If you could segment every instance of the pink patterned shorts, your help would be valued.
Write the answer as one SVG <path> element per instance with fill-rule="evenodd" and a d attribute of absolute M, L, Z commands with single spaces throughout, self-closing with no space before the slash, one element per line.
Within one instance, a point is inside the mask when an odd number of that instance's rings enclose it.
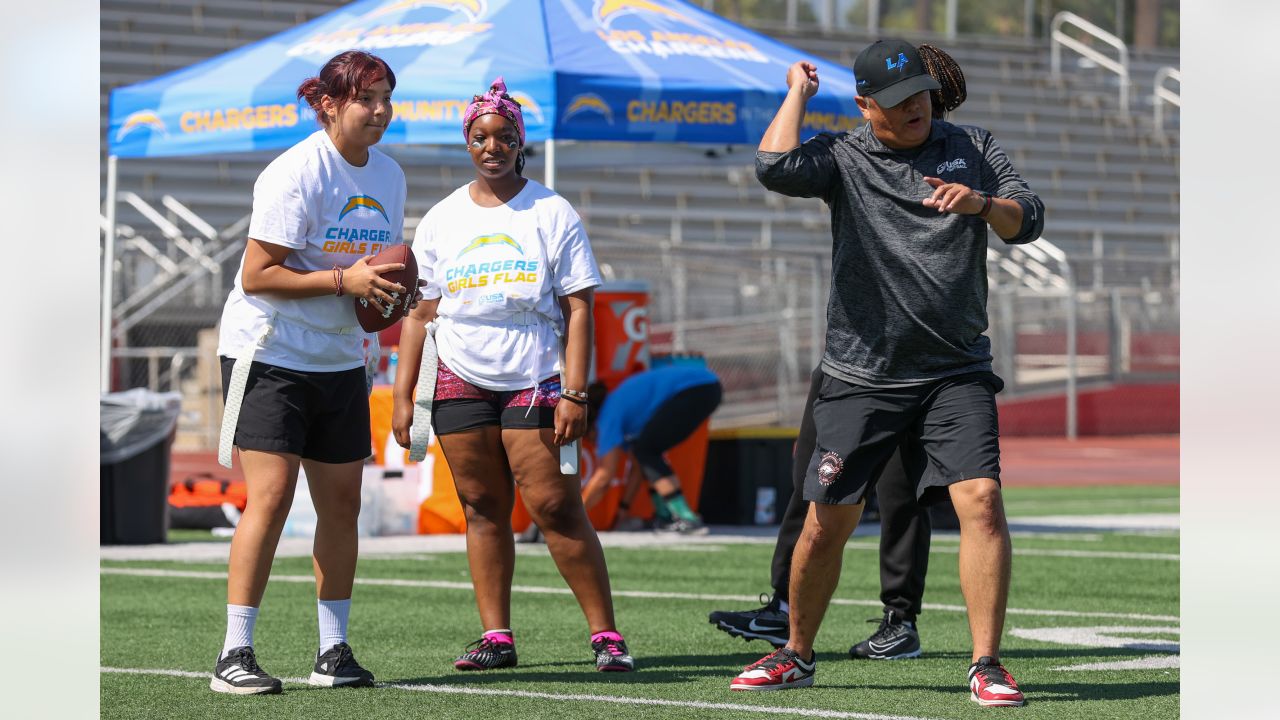
<path fill-rule="evenodd" d="M 511 391 L 497 391 L 477 387 L 457 375 L 441 360 L 438 369 L 432 417 L 436 433 L 442 435 L 478 427 L 495 425 L 509 429 L 553 428 L 555 409 L 560 397 L 560 376 L 556 375 L 541 382 L 535 397 L 533 388 Z"/>

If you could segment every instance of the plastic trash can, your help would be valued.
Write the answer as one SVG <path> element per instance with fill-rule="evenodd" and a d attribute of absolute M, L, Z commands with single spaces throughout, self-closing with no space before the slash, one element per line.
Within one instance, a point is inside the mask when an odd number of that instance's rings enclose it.
<path fill-rule="evenodd" d="M 101 396 L 100 408 L 100 544 L 138 544 L 163 543 L 167 540 L 168 510 L 167 502 L 171 447 L 181 406 L 181 396 L 177 393 L 157 393 L 142 388 Z"/>

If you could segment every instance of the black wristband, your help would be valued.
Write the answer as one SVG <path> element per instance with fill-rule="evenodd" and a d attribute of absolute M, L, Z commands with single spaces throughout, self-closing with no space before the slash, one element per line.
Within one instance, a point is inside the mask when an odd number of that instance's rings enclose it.
<path fill-rule="evenodd" d="M 588 402 L 561 393 L 559 396 L 561 400 L 565 400 L 579 405 L 585 406 Z"/>

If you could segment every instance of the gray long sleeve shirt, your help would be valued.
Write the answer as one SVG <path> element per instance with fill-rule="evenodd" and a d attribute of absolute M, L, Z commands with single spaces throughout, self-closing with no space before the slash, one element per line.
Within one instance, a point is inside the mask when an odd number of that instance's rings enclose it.
<path fill-rule="evenodd" d="M 757 152 L 756 175 L 766 188 L 793 197 L 822 197 L 831 209 L 833 244 L 831 289 L 823 370 L 845 381 L 871 387 L 909 386 L 963 373 L 991 370 L 990 342 L 987 336 L 987 224 L 981 217 L 938 212 L 921 204 L 934 190 L 922 178 L 930 175 L 1021 203 L 1023 223 L 1011 245 L 1037 240 L 1043 228 L 1043 202 L 1029 188 L 987 130 L 934 120 L 928 140 L 919 148 L 900 152 L 887 147 L 874 136 L 868 123 L 850 133 L 817 136 L 788 153 Z"/>

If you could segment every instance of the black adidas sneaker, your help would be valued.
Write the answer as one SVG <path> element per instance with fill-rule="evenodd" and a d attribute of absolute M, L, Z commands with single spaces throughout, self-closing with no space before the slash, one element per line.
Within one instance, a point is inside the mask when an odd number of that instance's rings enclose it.
<path fill-rule="evenodd" d="M 277 694 L 282 692 L 282 684 L 280 680 L 269 675 L 258 665 L 253 648 L 249 646 L 241 646 L 231 650 L 222 658 L 217 661 L 210 683 L 210 689 L 216 692 L 234 694 Z"/>
<path fill-rule="evenodd" d="M 921 648 L 919 634 L 914 622 L 905 621 L 902 616 L 892 610 L 886 610 L 878 628 L 869 638 L 851 647 L 850 656 L 855 659 L 889 660 L 915 658 L 921 656 Z"/>
<path fill-rule="evenodd" d="M 361 666 L 356 660 L 349 645 L 343 641 L 321 655 L 318 651 L 313 671 L 309 679 L 309 685 L 320 687 L 360 687 L 371 686 L 375 683 L 373 674 Z"/>

